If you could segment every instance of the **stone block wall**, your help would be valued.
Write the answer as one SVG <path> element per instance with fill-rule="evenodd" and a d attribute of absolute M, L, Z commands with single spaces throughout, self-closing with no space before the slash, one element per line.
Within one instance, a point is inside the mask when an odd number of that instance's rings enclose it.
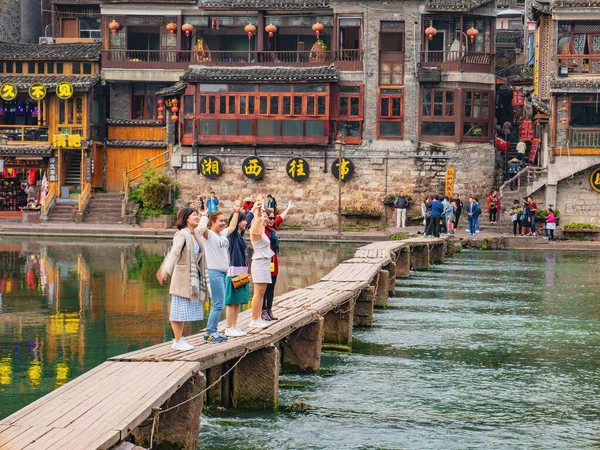
<path fill-rule="evenodd" d="M 561 225 L 576 222 L 590 223 L 600 225 L 600 193 L 593 190 L 589 182 L 589 178 L 594 167 L 578 173 L 572 178 L 568 178 L 563 180 L 558 183 L 557 196 L 557 207 L 560 211 Z"/>
<path fill-rule="evenodd" d="M 126 83 L 112 82 L 110 88 L 110 119 L 126 120 L 131 119 L 131 83 Z"/>
<path fill-rule="evenodd" d="M 21 4 L 20 0 L 0 0 L 0 42 L 11 43 L 19 43 L 21 39 Z"/>

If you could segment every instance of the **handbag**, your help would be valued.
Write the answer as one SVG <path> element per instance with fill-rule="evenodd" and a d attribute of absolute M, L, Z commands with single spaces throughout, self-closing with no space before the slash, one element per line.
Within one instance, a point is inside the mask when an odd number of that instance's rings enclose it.
<path fill-rule="evenodd" d="M 237 289 L 244 286 L 249 283 L 250 283 L 250 275 L 248 274 L 242 274 L 231 278 L 231 281 L 234 289 Z"/>

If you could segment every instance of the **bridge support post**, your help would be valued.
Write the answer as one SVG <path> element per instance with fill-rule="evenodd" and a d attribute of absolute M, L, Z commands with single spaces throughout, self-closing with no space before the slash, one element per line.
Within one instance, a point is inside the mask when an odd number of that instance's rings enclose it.
<path fill-rule="evenodd" d="M 392 297 L 395 296 L 396 288 L 396 282 L 395 284 L 396 276 L 396 264 L 392 262 L 392 263 L 387 266 L 386 269 L 387 269 L 389 273 L 388 290 L 388 297 Z"/>
<path fill-rule="evenodd" d="M 402 248 L 398 253 L 398 257 L 396 261 L 396 278 L 407 278 L 410 276 L 411 258 L 411 252 L 409 248 Z"/>
<path fill-rule="evenodd" d="M 221 383 L 218 383 L 207 391 L 206 396 L 207 400 L 207 404 L 212 405 L 223 406 L 223 399 L 221 387 Z M 221 363 L 218 365 L 207 369 L 206 372 L 207 385 L 211 385 L 221 376 L 223 371 Z"/>
<path fill-rule="evenodd" d="M 316 372 L 320 367 L 322 346 L 324 327 L 324 319 L 321 317 L 314 322 L 296 330 L 289 337 L 282 347 L 283 349 L 282 365 L 284 370 L 289 371 Z"/>
<path fill-rule="evenodd" d="M 357 327 L 371 327 L 373 320 L 374 306 L 375 290 L 373 286 L 369 286 L 361 291 L 354 306 L 353 324 Z"/>
<path fill-rule="evenodd" d="M 430 246 L 430 262 L 436 264 L 440 264 L 444 263 L 446 251 L 446 245 L 445 241 L 440 243 L 435 243 Z"/>
<path fill-rule="evenodd" d="M 389 284 L 389 270 L 381 270 L 376 280 L 376 286 L 375 307 L 386 307 L 388 302 Z"/>
<path fill-rule="evenodd" d="M 329 311 L 324 317 L 324 342 L 327 347 L 346 349 L 352 345 L 352 331 L 354 320 L 354 307 L 349 301 L 347 303 L 340 305 L 338 310 Z"/>
<path fill-rule="evenodd" d="M 255 351 L 247 355 L 240 362 L 233 372 L 233 403 L 236 407 L 240 406 L 258 408 L 272 408 L 278 405 L 278 381 L 279 375 L 280 353 L 276 346 L 270 344 L 269 346 Z"/>
<path fill-rule="evenodd" d="M 429 246 L 426 244 L 422 245 L 411 247 L 411 265 L 413 269 L 418 270 L 429 270 L 430 266 L 430 257 Z"/>
<path fill-rule="evenodd" d="M 153 448 L 177 448 L 187 450 L 193 450 L 197 448 L 200 429 L 200 416 L 203 408 L 204 396 L 199 394 L 206 388 L 206 377 L 201 373 L 197 373 L 180 387 L 161 408 L 165 409 L 181 403 L 197 395 L 197 397 L 178 407 L 159 416 L 153 439 Z M 131 434 L 138 445 L 149 446 L 150 437 L 152 432 L 152 425 L 140 427 L 133 430 Z"/>

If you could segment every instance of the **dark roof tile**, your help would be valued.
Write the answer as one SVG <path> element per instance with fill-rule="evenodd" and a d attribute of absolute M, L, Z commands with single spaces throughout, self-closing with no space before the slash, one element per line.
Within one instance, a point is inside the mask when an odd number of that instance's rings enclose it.
<path fill-rule="evenodd" d="M 156 95 L 161 96 L 166 96 L 180 94 L 184 92 L 186 88 L 186 83 L 180 81 L 175 84 L 156 91 Z"/>
<path fill-rule="evenodd" d="M 114 140 L 108 141 L 106 143 L 108 147 L 134 148 L 165 148 L 167 144 L 163 141 L 150 141 L 128 140 Z"/>
<path fill-rule="evenodd" d="M 426 0 L 426 9 L 432 11 L 469 11 L 491 2 L 493 0 Z"/>
<path fill-rule="evenodd" d="M 52 145 L 0 145 L 0 156 L 52 156 L 53 152 L 51 146 Z"/>
<path fill-rule="evenodd" d="M 59 82 L 69 82 L 76 89 L 89 89 L 97 84 L 100 80 L 100 75 L 88 76 L 56 76 L 34 75 L 0 75 L 0 84 L 9 82 L 15 84 L 19 90 L 27 90 L 31 84 L 38 82 L 44 84 L 47 90 L 54 90 Z"/>
<path fill-rule="evenodd" d="M 600 89 L 600 79 L 596 78 L 584 78 L 567 77 L 563 78 L 555 78 L 551 79 L 551 90 L 571 91 L 578 92 L 576 91 L 595 92 Z"/>
<path fill-rule="evenodd" d="M 115 125 L 138 126 L 164 126 L 166 122 L 157 120 L 142 120 L 120 119 L 106 119 L 106 123 L 109 125 Z"/>
<path fill-rule="evenodd" d="M 267 66 L 233 67 L 197 66 L 190 66 L 182 77 L 182 81 L 187 82 L 246 82 L 269 83 L 310 82 L 337 82 L 339 78 L 339 69 L 333 66 L 309 67 L 271 67 Z"/>
<path fill-rule="evenodd" d="M 297 10 L 304 9 L 323 9 L 330 8 L 330 1 L 326 0 L 198 0 L 198 5 L 200 8 L 237 9 L 293 9 Z"/>
<path fill-rule="evenodd" d="M 101 43 L 95 43 L 56 44 L 20 44 L 0 43 L 0 58 L 4 60 L 56 60 L 60 61 L 77 60 L 91 60 L 98 61 L 101 53 Z"/>

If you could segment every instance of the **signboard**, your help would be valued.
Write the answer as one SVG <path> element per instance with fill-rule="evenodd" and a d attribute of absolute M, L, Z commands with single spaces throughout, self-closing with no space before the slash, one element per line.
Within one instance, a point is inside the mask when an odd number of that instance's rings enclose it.
<path fill-rule="evenodd" d="M 531 164 L 534 162 L 539 145 L 540 139 L 536 137 L 532 139 L 530 151 L 528 159 L 529 164 Z"/>
<path fill-rule="evenodd" d="M 538 28 L 535 33 L 535 55 L 533 85 L 533 93 L 535 96 L 539 96 L 539 73 L 540 68 L 539 61 L 539 39 L 540 31 Z"/>
<path fill-rule="evenodd" d="M 600 167 L 594 169 L 591 174 L 590 177 L 590 184 L 593 190 L 600 193 Z"/>
<path fill-rule="evenodd" d="M 333 162 L 331 166 L 331 172 L 334 177 L 339 180 L 343 181 L 347 181 L 351 179 L 354 173 L 354 165 L 352 161 L 343 157 L 340 164 L 340 158 L 336 158 Z"/>
<path fill-rule="evenodd" d="M 452 166 L 448 166 L 445 179 L 445 195 L 449 197 L 453 197 L 453 186 L 455 178 L 455 168 Z"/>
<path fill-rule="evenodd" d="M 16 86 L 12 83 L 3 83 L 0 87 L 0 97 L 4 100 L 9 101 L 14 100 L 17 96 L 18 91 Z"/>
<path fill-rule="evenodd" d="M 56 148 L 64 148 L 68 147 L 75 148 L 81 148 L 81 136 L 78 134 L 58 134 L 53 136 L 52 146 Z"/>
<path fill-rule="evenodd" d="M 521 121 L 520 130 L 520 140 L 523 141 L 531 141 L 533 138 L 533 124 L 531 120 L 529 119 L 524 119 Z"/>
<path fill-rule="evenodd" d="M 265 164 L 260 158 L 256 157 L 248 157 L 243 161 L 242 168 L 244 175 L 248 178 L 252 179 L 257 180 L 261 179 L 264 175 L 265 169 Z"/>
<path fill-rule="evenodd" d="M 297 157 L 299 158 L 293 158 L 289 160 L 286 166 L 286 171 L 289 177 L 295 181 L 303 181 L 307 179 L 309 175 L 309 165 L 307 160 Z"/>
<path fill-rule="evenodd" d="M 43 157 L 26 157 L 27 159 L 21 159 L 14 157 L 8 157 L 4 159 L 4 166 L 7 168 L 38 168 L 42 169 L 47 167 L 47 163 Z"/>
<path fill-rule="evenodd" d="M 70 83 L 66 82 L 59 82 L 57 85 L 56 89 L 56 93 L 59 98 L 63 100 L 71 98 L 74 92 L 73 86 Z"/>
<path fill-rule="evenodd" d="M 41 83 L 34 83 L 30 85 L 28 90 L 30 98 L 34 100 L 39 101 L 45 98 L 46 94 L 47 94 L 46 87 Z"/>
<path fill-rule="evenodd" d="M 200 161 L 199 168 L 199 172 L 204 176 L 208 178 L 216 178 L 222 174 L 222 166 L 221 162 L 217 157 L 213 156 L 204 156 Z"/>
<path fill-rule="evenodd" d="M 513 92 L 512 101 L 512 105 L 515 106 L 524 106 L 525 100 L 523 93 L 521 90 L 516 90 L 514 91 Z"/>
<path fill-rule="evenodd" d="M 57 176 L 57 157 L 53 157 L 49 159 L 48 169 L 48 181 L 51 182 L 56 182 L 58 181 Z"/>
<path fill-rule="evenodd" d="M 87 156 L 89 157 L 86 157 L 86 181 L 87 183 L 91 183 L 92 181 L 92 160 L 91 156 Z"/>

